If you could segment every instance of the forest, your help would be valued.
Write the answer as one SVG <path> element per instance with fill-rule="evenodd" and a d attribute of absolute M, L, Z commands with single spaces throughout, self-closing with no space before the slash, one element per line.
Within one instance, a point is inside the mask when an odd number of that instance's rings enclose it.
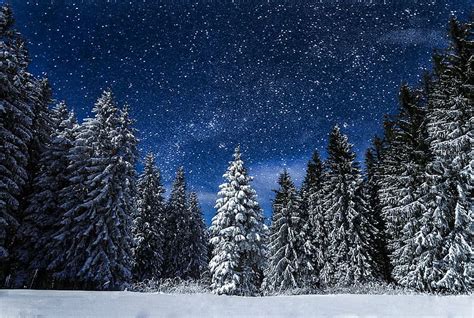
<path fill-rule="evenodd" d="M 474 20 L 460 21 L 452 16 L 449 22 L 449 47 L 433 53 L 432 68 L 417 86 L 400 85 L 398 113 L 385 117 L 382 136 L 375 136 L 362 164 L 358 162 L 348 137 L 337 124 L 329 133 L 325 159 L 316 151 L 309 161 L 302 186 L 297 188 L 287 170 L 281 173 L 273 202 L 272 220 L 265 220 L 252 185 L 252 179 L 244 163 L 245 156 L 237 145 L 219 189 L 215 215 L 209 228 L 205 223 L 196 192 L 188 192 L 184 168 L 178 169 L 168 198 L 157 166 L 158 154 L 145 154 L 143 171 L 136 170 L 139 157 L 137 133 L 127 105 L 118 105 L 112 91 L 106 89 L 93 105 L 91 117 L 79 122 L 66 103 L 53 100 L 53 89 L 46 79 L 29 74 L 30 59 L 24 38 L 15 29 L 12 9 L 8 6 L 0 6 L 0 287 L 5 288 L 103 290 L 120 290 L 172 280 L 197 281 L 217 294 L 249 296 L 301 293 L 309 294 L 335 287 L 361 287 L 376 283 L 396 286 L 422 293 L 467 294 L 472 292 L 474 277 L 472 257 L 474 178 Z"/>

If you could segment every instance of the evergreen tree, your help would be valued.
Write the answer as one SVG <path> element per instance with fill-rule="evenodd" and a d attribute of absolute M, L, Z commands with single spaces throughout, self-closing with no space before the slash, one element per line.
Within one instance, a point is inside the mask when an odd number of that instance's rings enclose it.
<path fill-rule="evenodd" d="M 69 182 L 66 172 L 69 162 L 67 155 L 74 142 L 74 130 L 76 123 L 74 114 L 70 113 L 64 103 L 59 103 L 51 112 L 51 119 L 53 132 L 50 137 L 50 141 L 42 151 L 38 166 L 38 172 L 32 184 L 32 193 L 27 199 L 27 206 L 22 223 L 16 235 L 16 245 L 15 257 L 20 266 L 15 283 L 18 287 L 26 285 L 44 287 L 48 279 L 45 270 L 49 262 L 46 257 L 48 250 L 46 249 L 47 243 L 51 241 L 52 236 L 58 229 L 63 211 L 59 199 L 59 192 L 68 186 Z"/>
<path fill-rule="evenodd" d="M 327 245 L 327 232 L 325 228 L 325 211 L 322 205 L 322 187 L 324 176 L 323 162 L 320 158 L 319 153 L 315 151 L 311 160 L 308 164 L 305 178 L 301 188 L 302 208 L 304 217 L 303 226 L 307 235 L 306 252 L 309 258 L 312 269 L 308 270 L 307 276 L 307 280 L 314 284 L 319 284 L 319 273 L 324 265 L 324 255 Z"/>
<path fill-rule="evenodd" d="M 69 168 L 71 185 L 63 191 L 63 206 L 66 210 L 61 222 L 61 227 L 54 237 L 55 244 L 60 246 L 52 246 L 51 250 L 62 250 L 50 264 L 49 268 L 55 270 L 55 276 L 68 286 L 85 288 L 106 289 L 122 288 L 130 279 L 132 262 L 131 247 L 130 219 L 134 206 L 133 202 L 135 178 L 134 163 L 135 165 L 136 141 L 133 131 L 129 125 L 128 113 L 126 109 L 119 111 L 110 91 L 105 91 L 92 109 L 96 117 L 86 119 L 79 131 L 69 155 L 73 163 Z"/>
<path fill-rule="evenodd" d="M 354 161 L 355 155 L 352 151 L 346 136 L 341 134 L 339 127 L 335 126 L 330 135 L 328 149 L 328 175 L 324 185 L 324 206 L 327 210 L 328 234 L 328 258 L 321 272 L 321 278 L 324 284 L 331 285 L 348 285 L 376 280 L 375 261 L 372 257 L 371 245 L 372 243 L 370 239 L 374 230 L 373 226 L 368 222 L 369 211 L 361 190 L 361 178 L 359 169 Z"/>
<path fill-rule="evenodd" d="M 299 235 L 303 225 L 301 217 L 301 201 L 294 185 L 286 169 L 280 176 L 278 181 L 280 188 L 276 191 L 276 195 L 273 204 L 273 213 L 269 239 L 269 266 L 265 280 L 265 286 L 268 291 L 273 292 L 279 292 L 296 288 L 301 288 L 305 287 L 306 279 L 306 274 L 302 267 L 302 260 L 306 258 L 303 251 L 299 247 L 304 244 L 304 238 Z"/>
<path fill-rule="evenodd" d="M 426 283 L 417 264 L 419 241 L 416 237 L 420 226 L 421 218 L 426 209 L 422 201 L 426 193 L 423 185 L 426 180 L 425 176 L 426 166 L 430 159 L 430 151 L 427 143 L 426 124 L 426 108 L 423 103 L 423 92 L 419 90 L 411 90 L 407 85 L 402 85 L 400 92 L 400 112 L 391 123 L 386 123 L 386 133 L 385 140 L 387 144 L 382 153 L 382 158 L 380 166 L 379 191 L 383 214 L 386 222 L 389 239 L 389 246 L 391 254 L 391 262 L 393 267 L 392 275 L 396 282 L 407 287 L 422 288 Z"/>
<path fill-rule="evenodd" d="M 374 237 L 371 238 L 374 243 L 373 254 L 372 256 L 377 264 L 377 270 L 380 276 L 384 278 L 385 281 L 391 281 L 391 271 L 389 255 L 387 244 L 386 229 L 386 225 L 382 213 L 382 206 L 379 195 L 380 190 L 378 178 L 379 172 L 379 166 L 382 158 L 383 146 L 383 141 L 376 136 L 373 141 L 373 146 L 367 150 L 365 158 L 366 174 L 365 189 L 367 201 L 370 211 L 368 217 L 369 223 L 375 227 Z"/>
<path fill-rule="evenodd" d="M 34 133 L 28 146 L 29 152 L 29 163 L 28 168 L 30 180 L 33 179 L 38 174 L 40 158 L 51 141 L 51 134 L 54 133 L 54 129 L 52 119 L 55 115 L 50 111 L 49 106 L 52 102 L 51 98 L 52 94 L 51 88 L 47 79 L 37 80 L 31 77 L 29 86 L 31 91 L 30 95 L 33 103 L 32 106 L 33 113 L 32 124 L 32 130 Z M 30 194 L 33 191 L 30 186 L 27 190 L 26 196 Z M 31 180 L 28 183 L 32 184 Z"/>
<path fill-rule="evenodd" d="M 262 276 L 264 249 L 264 229 L 262 212 L 256 200 L 256 194 L 250 185 L 251 177 L 248 176 L 242 160 L 239 147 L 237 147 L 234 154 L 234 159 L 230 164 L 224 176 L 226 182 L 221 185 L 216 204 L 217 213 L 212 220 L 210 239 L 213 249 L 212 258 L 209 264 L 212 282 L 211 287 L 214 293 L 218 294 L 239 295 L 255 295 L 258 291 Z"/>
<path fill-rule="evenodd" d="M 189 224 L 189 230 L 186 241 L 188 242 L 187 247 L 191 256 L 186 276 L 195 279 L 199 279 L 208 266 L 207 244 L 208 240 L 207 230 L 200 207 L 197 195 L 196 193 L 192 192 L 189 197 L 189 217 L 190 215 Z"/>
<path fill-rule="evenodd" d="M 28 179 L 28 167 L 29 157 L 28 148 L 33 136 L 32 131 L 33 111 L 29 84 L 31 77 L 27 71 L 29 61 L 25 43 L 17 31 L 12 28 L 14 23 L 10 6 L 0 6 L 0 13 L 0 73 L 0 194 L 0 278 L 2 282 L 7 271 L 6 266 L 9 256 L 8 246 L 11 242 L 18 224 L 18 211 L 20 207 L 19 198 Z"/>
<path fill-rule="evenodd" d="M 187 200 L 185 176 L 183 167 L 180 167 L 176 174 L 168 204 L 165 221 L 166 241 L 166 248 L 164 270 L 165 277 L 175 278 L 173 277 L 185 278 L 186 273 L 190 258 L 189 251 L 186 245 L 189 243 L 185 239 L 189 231 L 189 212 L 187 206 Z"/>
<path fill-rule="evenodd" d="M 136 281 L 141 281 L 161 278 L 163 259 L 164 231 L 163 227 L 166 208 L 163 195 L 165 191 L 162 185 L 160 173 L 155 164 L 155 156 L 150 152 L 145 159 L 145 165 L 143 174 L 139 178 L 137 189 L 137 216 L 134 221 L 134 234 L 136 245 L 134 252 L 134 259 L 133 276 Z"/>
<path fill-rule="evenodd" d="M 166 259 L 164 268 L 165 270 L 165 276 L 170 278 L 181 277 L 179 272 L 179 266 L 180 258 L 182 257 L 180 248 L 183 247 L 183 234 L 188 230 L 183 228 L 184 224 L 184 218 L 187 213 L 186 208 L 187 201 L 186 200 L 186 187 L 184 171 L 184 167 L 179 167 L 176 173 L 167 207 L 166 219 Z"/>
<path fill-rule="evenodd" d="M 428 185 L 431 193 L 423 203 L 428 207 L 421 221 L 421 227 L 417 235 L 419 260 L 417 265 L 425 283 L 418 289 L 454 292 L 472 292 L 474 277 L 472 270 L 472 226 L 474 218 L 473 207 L 474 143 L 474 114 L 473 110 L 474 80 L 472 63 L 474 54 L 473 21 L 461 25 L 454 17 L 450 23 L 450 35 L 451 43 L 447 53 L 436 58 L 436 76 L 428 97 L 428 130 L 430 145 L 434 158 L 428 168 Z"/>

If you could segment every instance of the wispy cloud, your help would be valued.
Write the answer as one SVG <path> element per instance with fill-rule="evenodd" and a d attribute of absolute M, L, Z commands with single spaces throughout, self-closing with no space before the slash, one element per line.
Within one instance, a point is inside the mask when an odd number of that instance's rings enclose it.
<path fill-rule="evenodd" d="M 438 46 L 443 46 L 446 42 L 443 32 L 435 30 L 429 29 L 411 28 L 406 29 L 394 30 L 382 36 L 379 40 L 381 42 L 404 46 L 408 46 L 419 45 L 428 46 L 432 47 L 433 45 Z"/>

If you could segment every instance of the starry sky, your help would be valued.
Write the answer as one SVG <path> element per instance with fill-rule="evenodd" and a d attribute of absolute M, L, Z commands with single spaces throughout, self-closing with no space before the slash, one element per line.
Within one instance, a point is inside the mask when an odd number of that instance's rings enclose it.
<path fill-rule="evenodd" d="M 433 49 L 446 47 L 447 21 L 452 13 L 464 20 L 473 8 L 470 0 L 443 1 L 373 0 L 323 0 L 317 1 L 291 0 L 204 0 L 200 1 L 178 0 L 157 1 L 145 0 L 0 0 L 12 4 L 18 29 L 28 41 L 32 61 L 30 71 L 39 76 L 47 76 L 52 84 L 55 100 L 65 100 L 81 119 L 90 115 L 90 109 L 103 88 L 112 88 L 120 104 L 129 103 L 139 133 L 141 156 L 148 151 L 154 151 L 168 190 L 178 166 L 185 165 L 190 190 L 197 191 L 207 220 L 214 214 L 213 206 L 218 188 L 235 146 L 240 143 L 261 204 L 268 216 L 278 173 L 287 168 L 298 185 L 303 177 L 306 163 L 314 149 L 319 149 L 324 158 L 328 132 L 334 124 L 339 124 L 348 135 L 360 160 L 373 135 L 380 132 L 383 114 L 397 112 L 397 89 L 403 81 L 416 85 L 424 69 L 430 68 Z"/>

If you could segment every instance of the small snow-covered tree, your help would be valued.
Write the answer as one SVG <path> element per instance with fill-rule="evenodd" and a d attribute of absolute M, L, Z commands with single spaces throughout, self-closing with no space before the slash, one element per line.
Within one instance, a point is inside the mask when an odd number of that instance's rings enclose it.
<path fill-rule="evenodd" d="M 63 192 L 63 206 L 66 210 L 61 222 L 61 227 L 54 237 L 55 246 L 50 250 L 62 250 L 48 266 L 55 271 L 55 277 L 61 280 L 66 286 L 101 289 L 112 289 L 123 288 L 131 277 L 132 256 L 131 251 L 131 216 L 134 212 L 135 178 L 134 163 L 135 165 L 136 141 L 133 130 L 130 126 L 127 109 L 119 110 L 110 91 L 105 91 L 96 103 L 93 109 L 95 117 L 86 119 L 77 134 L 75 142 L 69 156 L 73 162 L 68 169 L 71 183 Z"/>
<path fill-rule="evenodd" d="M 251 179 L 248 175 L 241 158 L 240 147 L 236 147 L 233 159 L 224 175 L 226 182 L 221 185 L 216 204 L 217 213 L 212 220 L 210 231 L 210 241 L 212 245 L 212 258 L 209 266 L 212 280 L 211 289 L 215 294 L 240 295 L 254 295 L 258 292 L 260 285 L 264 259 L 264 243 L 263 236 L 264 229 L 262 212 L 256 199 L 256 194 L 250 185 Z"/>
<path fill-rule="evenodd" d="M 280 292 L 297 288 L 303 288 L 307 282 L 302 260 L 306 258 L 304 251 L 300 248 L 304 243 L 304 237 L 300 236 L 300 231 L 303 226 L 301 216 L 301 200 L 291 179 L 286 169 L 280 176 L 278 182 L 280 186 L 276 193 L 273 203 L 273 212 L 268 246 L 269 256 L 268 269 L 266 272 L 264 284 L 266 289 L 270 292 Z"/>
<path fill-rule="evenodd" d="M 139 281 L 161 278 L 163 259 L 164 231 L 163 227 L 166 207 L 163 195 L 165 191 L 161 181 L 160 173 L 155 164 L 155 156 L 150 152 L 145 158 L 145 162 L 144 171 L 139 178 L 137 188 L 137 216 L 134 221 L 134 235 L 135 241 L 133 274 L 134 280 Z"/>
<path fill-rule="evenodd" d="M 371 253 L 370 239 L 373 226 L 368 222 L 367 215 L 369 211 L 361 190 L 361 178 L 359 169 L 354 161 L 355 156 L 347 139 L 340 131 L 339 127 L 335 126 L 330 135 L 329 139 L 327 164 L 328 168 L 327 179 L 324 184 L 324 200 L 323 204 L 327 211 L 328 246 L 327 259 L 320 275 L 323 283 L 327 285 L 348 285 L 376 280 L 375 263 Z"/>

